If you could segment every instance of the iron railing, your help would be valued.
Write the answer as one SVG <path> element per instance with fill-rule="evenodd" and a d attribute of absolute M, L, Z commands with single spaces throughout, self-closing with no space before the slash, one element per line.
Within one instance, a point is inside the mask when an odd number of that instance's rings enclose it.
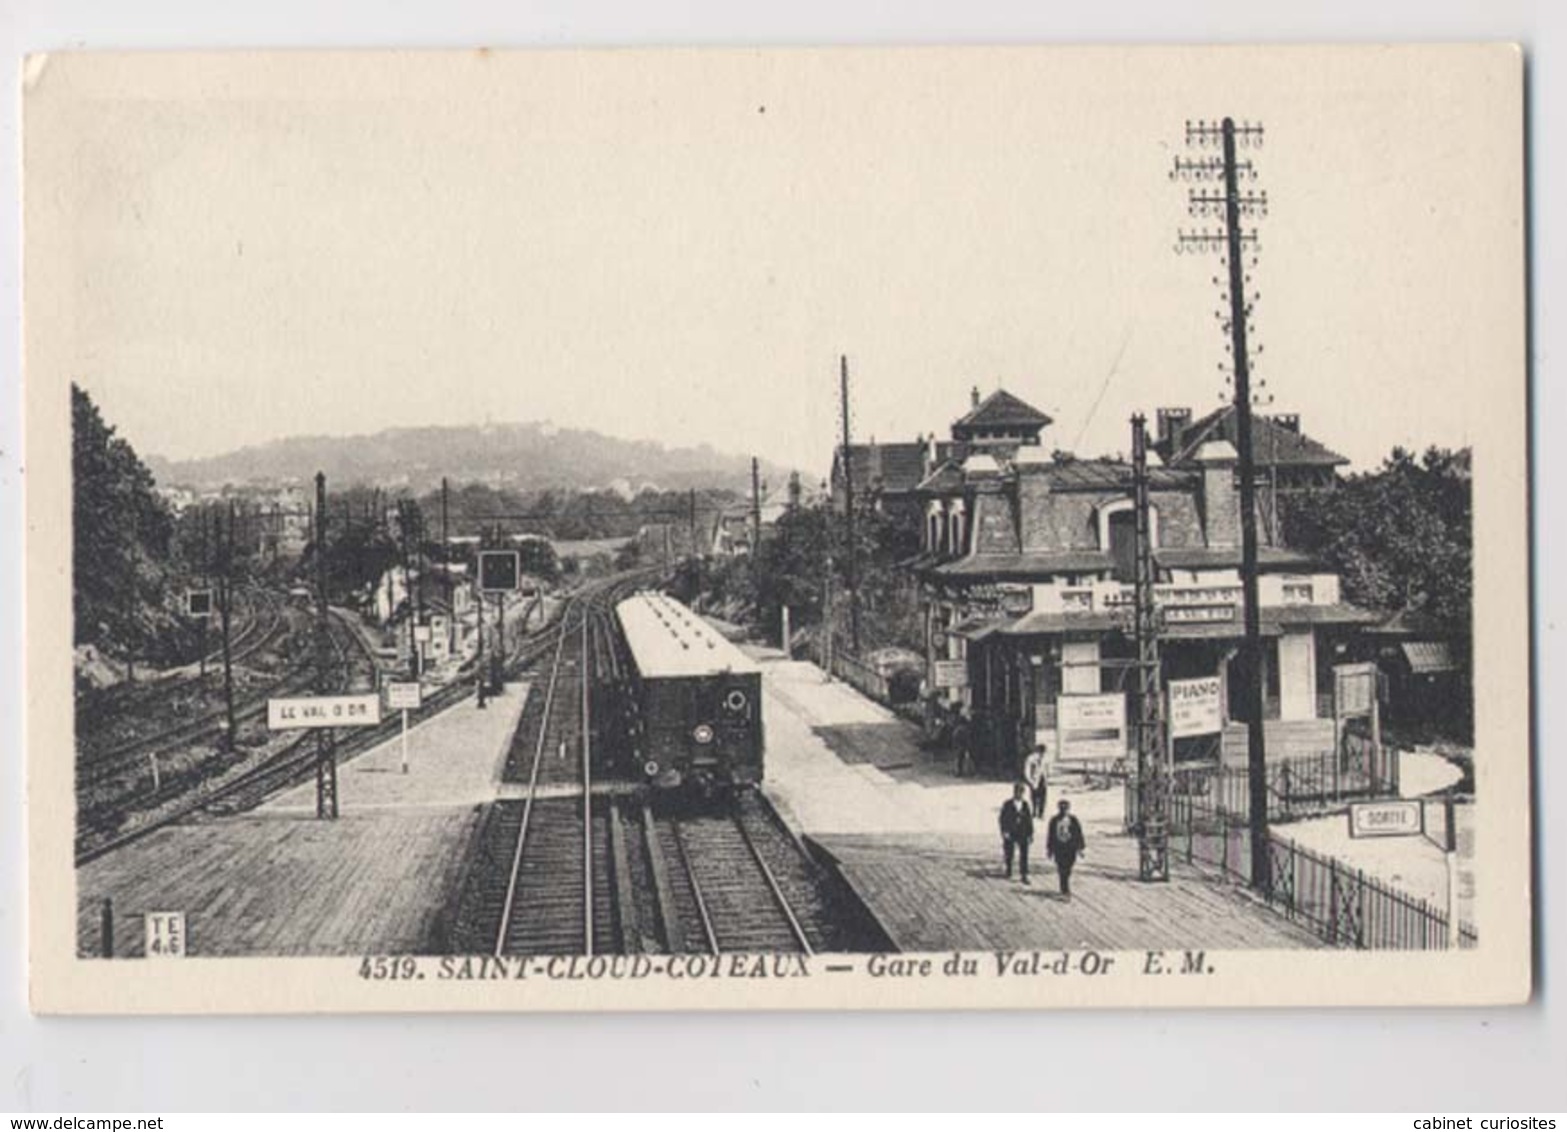
<path fill-rule="evenodd" d="M 1190 865 L 1216 868 L 1222 876 L 1254 887 L 1270 906 L 1290 920 L 1307 926 L 1331 946 L 1365 949 L 1437 950 L 1449 947 L 1448 917 L 1446 911 L 1396 888 L 1330 856 L 1311 851 L 1270 831 L 1267 883 L 1254 886 L 1251 871 L 1250 832 L 1246 821 L 1178 794 L 1172 798 L 1170 853 Z M 1459 948 L 1473 948 L 1478 942 L 1474 926 L 1460 922 L 1457 935 Z"/>
<path fill-rule="evenodd" d="M 1399 749 L 1348 742 L 1337 752 L 1327 751 L 1269 761 L 1267 768 L 1268 821 L 1288 821 L 1329 812 L 1350 802 L 1399 796 Z M 1244 824 L 1250 814 L 1248 769 L 1244 766 L 1204 765 L 1177 765 L 1171 775 L 1171 794 Z M 1130 776 L 1125 787 L 1125 826 L 1135 830 L 1138 818 L 1136 776 Z"/>

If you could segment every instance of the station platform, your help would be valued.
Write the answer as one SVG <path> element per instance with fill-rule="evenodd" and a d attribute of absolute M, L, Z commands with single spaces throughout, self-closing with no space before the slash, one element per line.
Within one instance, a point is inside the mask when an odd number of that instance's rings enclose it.
<path fill-rule="evenodd" d="M 339 769 L 339 802 L 343 812 L 386 809 L 436 808 L 477 804 L 493 800 L 500 791 L 505 755 L 530 690 L 526 682 L 514 681 L 498 696 L 492 696 L 481 711 L 472 698 L 408 728 L 408 773 L 402 773 L 402 739 L 398 735 L 345 763 Z M 288 790 L 259 807 L 256 814 L 315 813 L 315 788 L 313 782 Z"/>
<path fill-rule="evenodd" d="M 113 900 L 115 957 L 142 955 L 145 913 L 185 912 L 189 954 L 194 956 L 390 954 L 444 951 L 444 935 L 481 807 L 496 796 L 507 746 L 527 697 L 527 686 L 518 682 L 480 711 L 470 697 L 409 731 L 410 772 L 401 774 L 401 739 L 396 737 L 339 766 L 339 820 L 316 820 L 313 783 L 286 792 L 249 814 L 169 826 L 77 870 L 79 953 L 101 955 L 100 912 L 103 899 Z"/>
<path fill-rule="evenodd" d="M 1300 948 L 1321 946 L 1314 936 L 1254 901 L 1246 891 L 1177 865 L 1168 883 L 1146 884 L 1137 880 L 1137 843 L 1121 830 L 1123 799 L 1119 789 L 1090 790 L 1074 779 L 1051 781 L 1047 815 L 1065 797 L 1084 826 L 1087 849 L 1073 874 L 1072 900 L 1059 897 L 1054 867 L 1044 859 L 1042 827 L 1035 843 L 1030 887 L 1004 875 L 997 821 L 998 809 L 1011 792 L 1008 782 L 954 777 L 950 757 L 924 745 L 919 729 L 839 681 L 828 682 L 815 664 L 785 660 L 775 650 L 749 649 L 762 667 L 768 734 L 765 792 L 785 821 L 829 855 L 898 948 L 908 951 L 1105 948 Z"/>

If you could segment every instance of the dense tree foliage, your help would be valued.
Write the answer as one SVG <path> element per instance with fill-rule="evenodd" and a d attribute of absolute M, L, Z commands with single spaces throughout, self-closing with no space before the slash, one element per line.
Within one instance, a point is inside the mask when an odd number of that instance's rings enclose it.
<path fill-rule="evenodd" d="M 790 608 L 791 625 L 798 630 L 822 625 L 826 618 L 829 588 L 832 595 L 831 619 L 842 645 L 847 648 L 850 626 L 848 533 L 844 516 L 823 505 L 790 507 L 764 535 L 759 554 L 713 564 L 703 587 L 706 599 L 728 607 L 752 620 L 768 639 L 777 639 L 783 606 Z M 867 506 L 856 510 L 855 540 L 862 651 L 889 645 L 919 646 L 918 618 L 909 575 L 901 565 L 918 551 L 918 530 L 912 523 Z"/>
<path fill-rule="evenodd" d="M 1396 447 L 1381 468 L 1299 496 L 1284 513 L 1287 542 L 1317 556 L 1340 573 L 1346 599 L 1387 613 L 1406 612 L 1425 618 L 1451 636 L 1463 638 L 1470 634 L 1472 613 L 1472 545 L 1470 451 L 1431 448 L 1421 457 Z"/>
<path fill-rule="evenodd" d="M 537 533 L 558 540 L 590 540 L 633 537 L 645 526 L 664 523 L 687 523 L 692 499 L 688 491 L 645 490 L 630 498 L 610 490 L 519 492 L 476 483 L 451 486 L 447 504 L 447 520 L 451 534 L 472 534 L 497 527 L 510 534 Z M 739 497 L 729 490 L 699 489 L 695 492 L 698 524 L 705 528 L 716 511 L 734 503 Z M 441 503 L 439 491 L 420 496 L 419 503 L 426 515 L 439 516 Z"/>
<path fill-rule="evenodd" d="M 154 490 L 154 478 L 128 442 L 114 433 L 86 392 L 72 384 L 72 416 L 74 639 L 77 644 L 92 644 L 110 655 L 158 658 L 176 644 L 179 630 L 171 583 L 173 518 Z"/>

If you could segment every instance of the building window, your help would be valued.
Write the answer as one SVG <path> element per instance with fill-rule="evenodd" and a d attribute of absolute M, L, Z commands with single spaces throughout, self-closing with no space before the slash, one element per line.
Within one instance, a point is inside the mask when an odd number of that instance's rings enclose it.
<path fill-rule="evenodd" d="M 961 512 L 953 512 L 951 516 L 951 549 L 953 554 L 961 554 L 964 548 L 963 537 L 963 516 Z"/>

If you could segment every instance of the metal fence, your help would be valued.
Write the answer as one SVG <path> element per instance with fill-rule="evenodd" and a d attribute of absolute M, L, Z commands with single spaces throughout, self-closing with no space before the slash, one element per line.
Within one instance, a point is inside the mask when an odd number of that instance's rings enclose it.
<path fill-rule="evenodd" d="M 1349 742 L 1340 750 L 1268 761 L 1266 774 L 1269 821 L 1287 821 L 1328 812 L 1349 802 L 1397 796 L 1399 792 L 1399 751 L 1395 748 Z M 1245 766 L 1207 765 L 1177 766 L 1171 777 L 1171 794 L 1245 824 L 1250 812 L 1249 771 Z M 1128 830 L 1136 827 L 1138 798 L 1136 775 L 1129 775 L 1125 787 L 1125 819 Z"/>
<path fill-rule="evenodd" d="M 885 704 L 890 703 L 891 697 L 887 679 L 873 666 L 843 650 L 834 650 L 832 657 L 832 674 L 871 698 Z"/>
<path fill-rule="evenodd" d="M 1337 859 L 1311 851 L 1269 832 L 1269 875 L 1259 891 L 1268 904 L 1291 921 L 1302 923 L 1330 945 L 1366 949 L 1433 950 L 1449 947 L 1447 911 L 1399 890 Z M 1218 869 L 1223 876 L 1251 885 L 1250 832 L 1245 821 L 1182 796 L 1172 798 L 1170 851 L 1178 860 Z M 1472 926 L 1459 923 L 1458 945 L 1465 948 L 1476 946 L 1478 934 Z"/>

